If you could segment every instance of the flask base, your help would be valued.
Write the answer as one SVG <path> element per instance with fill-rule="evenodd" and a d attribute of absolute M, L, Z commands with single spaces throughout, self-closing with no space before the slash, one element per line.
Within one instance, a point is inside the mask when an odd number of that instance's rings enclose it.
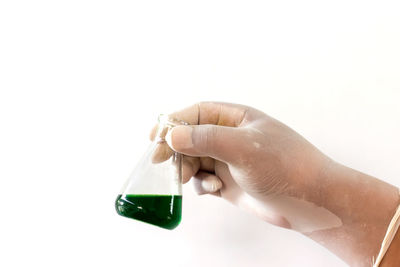
<path fill-rule="evenodd" d="M 177 227 L 181 221 L 182 195 L 134 195 L 128 194 L 126 195 L 118 195 L 115 204 L 116 211 L 119 215 L 141 221 L 167 229 L 171 230 Z"/>

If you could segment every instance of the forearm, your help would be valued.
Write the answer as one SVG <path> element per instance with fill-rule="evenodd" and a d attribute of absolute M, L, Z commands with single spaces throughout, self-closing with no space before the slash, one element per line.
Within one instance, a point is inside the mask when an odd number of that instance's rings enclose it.
<path fill-rule="evenodd" d="M 333 162 L 328 168 L 321 172 L 317 180 L 318 182 L 317 189 L 310 198 L 319 205 L 327 209 L 339 217 L 342 222 L 342 226 L 329 229 L 320 230 L 304 234 L 327 248 L 352 266 L 372 266 L 373 260 L 378 255 L 381 244 L 391 220 L 399 203 L 399 192 L 397 188 L 380 180 Z"/>

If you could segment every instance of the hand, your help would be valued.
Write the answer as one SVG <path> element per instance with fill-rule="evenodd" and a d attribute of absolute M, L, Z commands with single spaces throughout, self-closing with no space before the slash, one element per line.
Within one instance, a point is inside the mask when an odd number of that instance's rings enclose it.
<path fill-rule="evenodd" d="M 196 191 L 200 194 L 209 193 L 219 196 L 240 207 L 255 214 L 267 222 L 283 227 L 292 228 L 301 232 L 306 232 L 339 225 L 341 220 L 328 211 L 319 208 L 302 197 L 312 190 L 318 190 L 318 176 L 331 164 L 331 160 L 293 130 L 280 122 L 257 110 L 246 106 L 222 103 L 200 103 L 170 115 L 171 118 L 186 121 L 191 126 L 175 126 L 168 134 L 166 138 L 169 146 L 161 144 L 157 150 L 158 157 L 165 159 L 171 155 L 169 148 L 188 156 L 184 157 L 183 172 L 183 181 L 187 182 L 192 176 Z M 320 215 L 320 220 L 316 219 L 314 215 Z"/>
<path fill-rule="evenodd" d="M 337 163 L 325 155 L 301 136 L 284 124 L 253 108 L 234 104 L 207 102 L 197 104 L 169 115 L 171 117 L 191 124 L 187 126 L 177 126 L 168 131 L 162 131 L 166 141 L 160 142 L 154 155 L 153 161 L 164 161 L 172 155 L 172 149 L 185 155 L 183 165 L 183 183 L 192 179 L 196 190 L 200 194 L 208 193 L 222 198 L 270 223 L 300 232 L 324 246 L 340 257 L 352 266 L 370 266 L 377 255 L 388 225 L 399 203 L 399 193 L 397 188 L 382 181 Z M 155 138 L 156 128 L 152 130 L 151 139 Z"/>

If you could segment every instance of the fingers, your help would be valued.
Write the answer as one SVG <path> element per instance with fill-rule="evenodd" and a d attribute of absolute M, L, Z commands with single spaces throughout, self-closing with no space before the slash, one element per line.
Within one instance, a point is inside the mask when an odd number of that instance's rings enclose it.
<path fill-rule="evenodd" d="M 186 122 L 190 125 L 210 124 L 235 127 L 242 126 L 247 122 L 248 122 L 260 115 L 260 112 L 252 108 L 243 105 L 218 102 L 201 102 L 168 115 L 171 118 L 177 119 Z M 150 133 L 150 140 L 154 140 L 156 136 L 158 128 L 157 124 L 153 126 L 153 127 Z"/>
<path fill-rule="evenodd" d="M 218 102 L 201 102 L 177 112 L 170 114 L 169 117 L 187 122 L 191 125 L 206 124 L 210 124 L 234 127 L 241 126 L 251 121 L 259 115 L 259 111 L 242 105 Z M 162 142 L 155 152 L 152 159 L 155 164 L 169 159 L 172 153 Z M 167 127 L 160 132 L 156 124 L 150 132 L 150 139 L 155 141 L 156 135 L 160 135 L 160 139 L 164 138 L 168 130 Z M 211 138 L 206 142 L 199 142 L 199 146 L 207 146 L 212 147 L 207 143 L 213 143 L 215 138 Z M 205 130 L 203 135 L 199 135 L 201 139 L 204 134 L 207 139 L 211 133 Z M 209 149 L 198 152 L 204 152 L 203 156 L 212 156 L 208 154 Z M 193 156 L 200 156 L 202 155 L 196 152 Z M 181 152 L 177 144 L 176 151 Z M 179 141 L 179 138 L 175 139 Z"/>
<path fill-rule="evenodd" d="M 182 173 L 182 183 L 187 183 L 190 179 L 192 177 L 200 170 L 205 171 L 212 173 L 214 173 L 215 169 L 215 163 L 214 159 L 210 158 L 200 158 L 196 157 L 184 156 L 183 160 Z"/>
<path fill-rule="evenodd" d="M 165 161 L 169 159 L 172 155 L 174 153 L 165 141 L 164 139 L 168 131 L 167 127 L 160 128 L 159 125 L 155 125 L 150 133 L 150 136 L 149 136 L 152 141 L 155 141 L 155 137 L 158 135 L 157 143 L 153 153 L 151 157 L 152 163 L 160 163 Z"/>
<path fill-rule="evenodd" d="M 205 194 L 211 194 L 217 196 L 221 196 L 219 191 L 222 187 L 222 181 L 215 175 L 208 172 L 214 172 L 215 161 L 211 158 L 202 158 L 196 157 L 184 156 L 182 166 L 182 183 L 186 184 L 192 177 L 194 186 L 195 192 L 200 195 Z M 170 158 L 169 152 L 164 152 L 163 150 L 166 144 L 159 144 L 157 148 L 157 154 L 159 158 L 163 157 L 160 155 L 168 155 Z M 167 145 L 168 150 L 173 152 Z"/>
<path fill-rule="evenodd" d="M 223 185 L 221 180 L 215 175 L 207 172 L 199 171 L 193 178 L 193 183 L 195 192 L 200 195 L 205 194 L 210 194 L 219 195 L 218 193 L 220 189 L 221 189 Z"/>
<path fill-rule="evenodd" d="M 236 127 L 240 125 L 248 115 L 249 115 L 255 110 L 243 105 L 227 103 L 217 102 L 201 102 L 181 110 L 173 113 L 169 115 L 171 118 L 175 118 L 186 122 L 191 125 L 206 124 L 222 125 L 227 126 Z"/>
<path fill-rule="evenodd" d="M 182 183 L 184 184 L 188 182 L 192 176 L 193 176 L 197 173 L 200 168 L 201 164 L 200 163 L 200 159 L 196 157 L 194 157 L 184 156 L 183 160 L 182 169 Z"/>
<path fill-rule="evenodd" d="M 214 173 L 215 171 L 215 160 L 209 157 L 200 157 L 200 169 L 204 171 L 211 172 L 209 173 Z"/>
<path fill-rule="evenodd" d="M 174 153 L 165 141 L 163 142 L 158 143 L 153 152 L 151 160 L 152 160 L 152 163 L 160 163 L 165 161 L 169 159 L 173 154 Z"/>
<path fill-rule="evenodd" d="M 210 125 L 197 125 L 193 126 L 176 126 L 169 131 L 166 137 L 166 141 L 171 148 L 176 151 L 187 155 L 201 157 L 210 157 L 227 163 L 236 164 L 242 164 L 245 160 L 251 151 L 249 144 L 252 140 L 253 129 L 247 128 L 240 128 L 220 126 Z"/>

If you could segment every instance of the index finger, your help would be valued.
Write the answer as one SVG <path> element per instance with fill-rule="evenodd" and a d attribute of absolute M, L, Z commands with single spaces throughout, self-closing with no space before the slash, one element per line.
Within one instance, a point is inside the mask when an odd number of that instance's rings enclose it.
<path fill-rule="evenodd" d="M 254 114 L 256 110 L 247 106 L 238 104 L 219 102 L 200 102 L 193 105 L 172 113 L 168 115 L 169 117 L 186 122 L 190 125 L 209 124 L 234 127 L 243 126 L 247 121 L 248 123 L 253 112 Z M 158 127 L 156 124 L 150 132 L 150 139 L 154 140 Z"/>
<path fill-rule="evenodd" d="M 224 126 L 237 127 L 241 125 L 249 114 L 250 108 L 246 106 L 242 105 L 229 103 L 219 102 L 200 102 L 176 112 L 169 115 L 171 118 L 175 118 L 186 122 L 192 125 L 205 124 L 211 124 Z"/>

